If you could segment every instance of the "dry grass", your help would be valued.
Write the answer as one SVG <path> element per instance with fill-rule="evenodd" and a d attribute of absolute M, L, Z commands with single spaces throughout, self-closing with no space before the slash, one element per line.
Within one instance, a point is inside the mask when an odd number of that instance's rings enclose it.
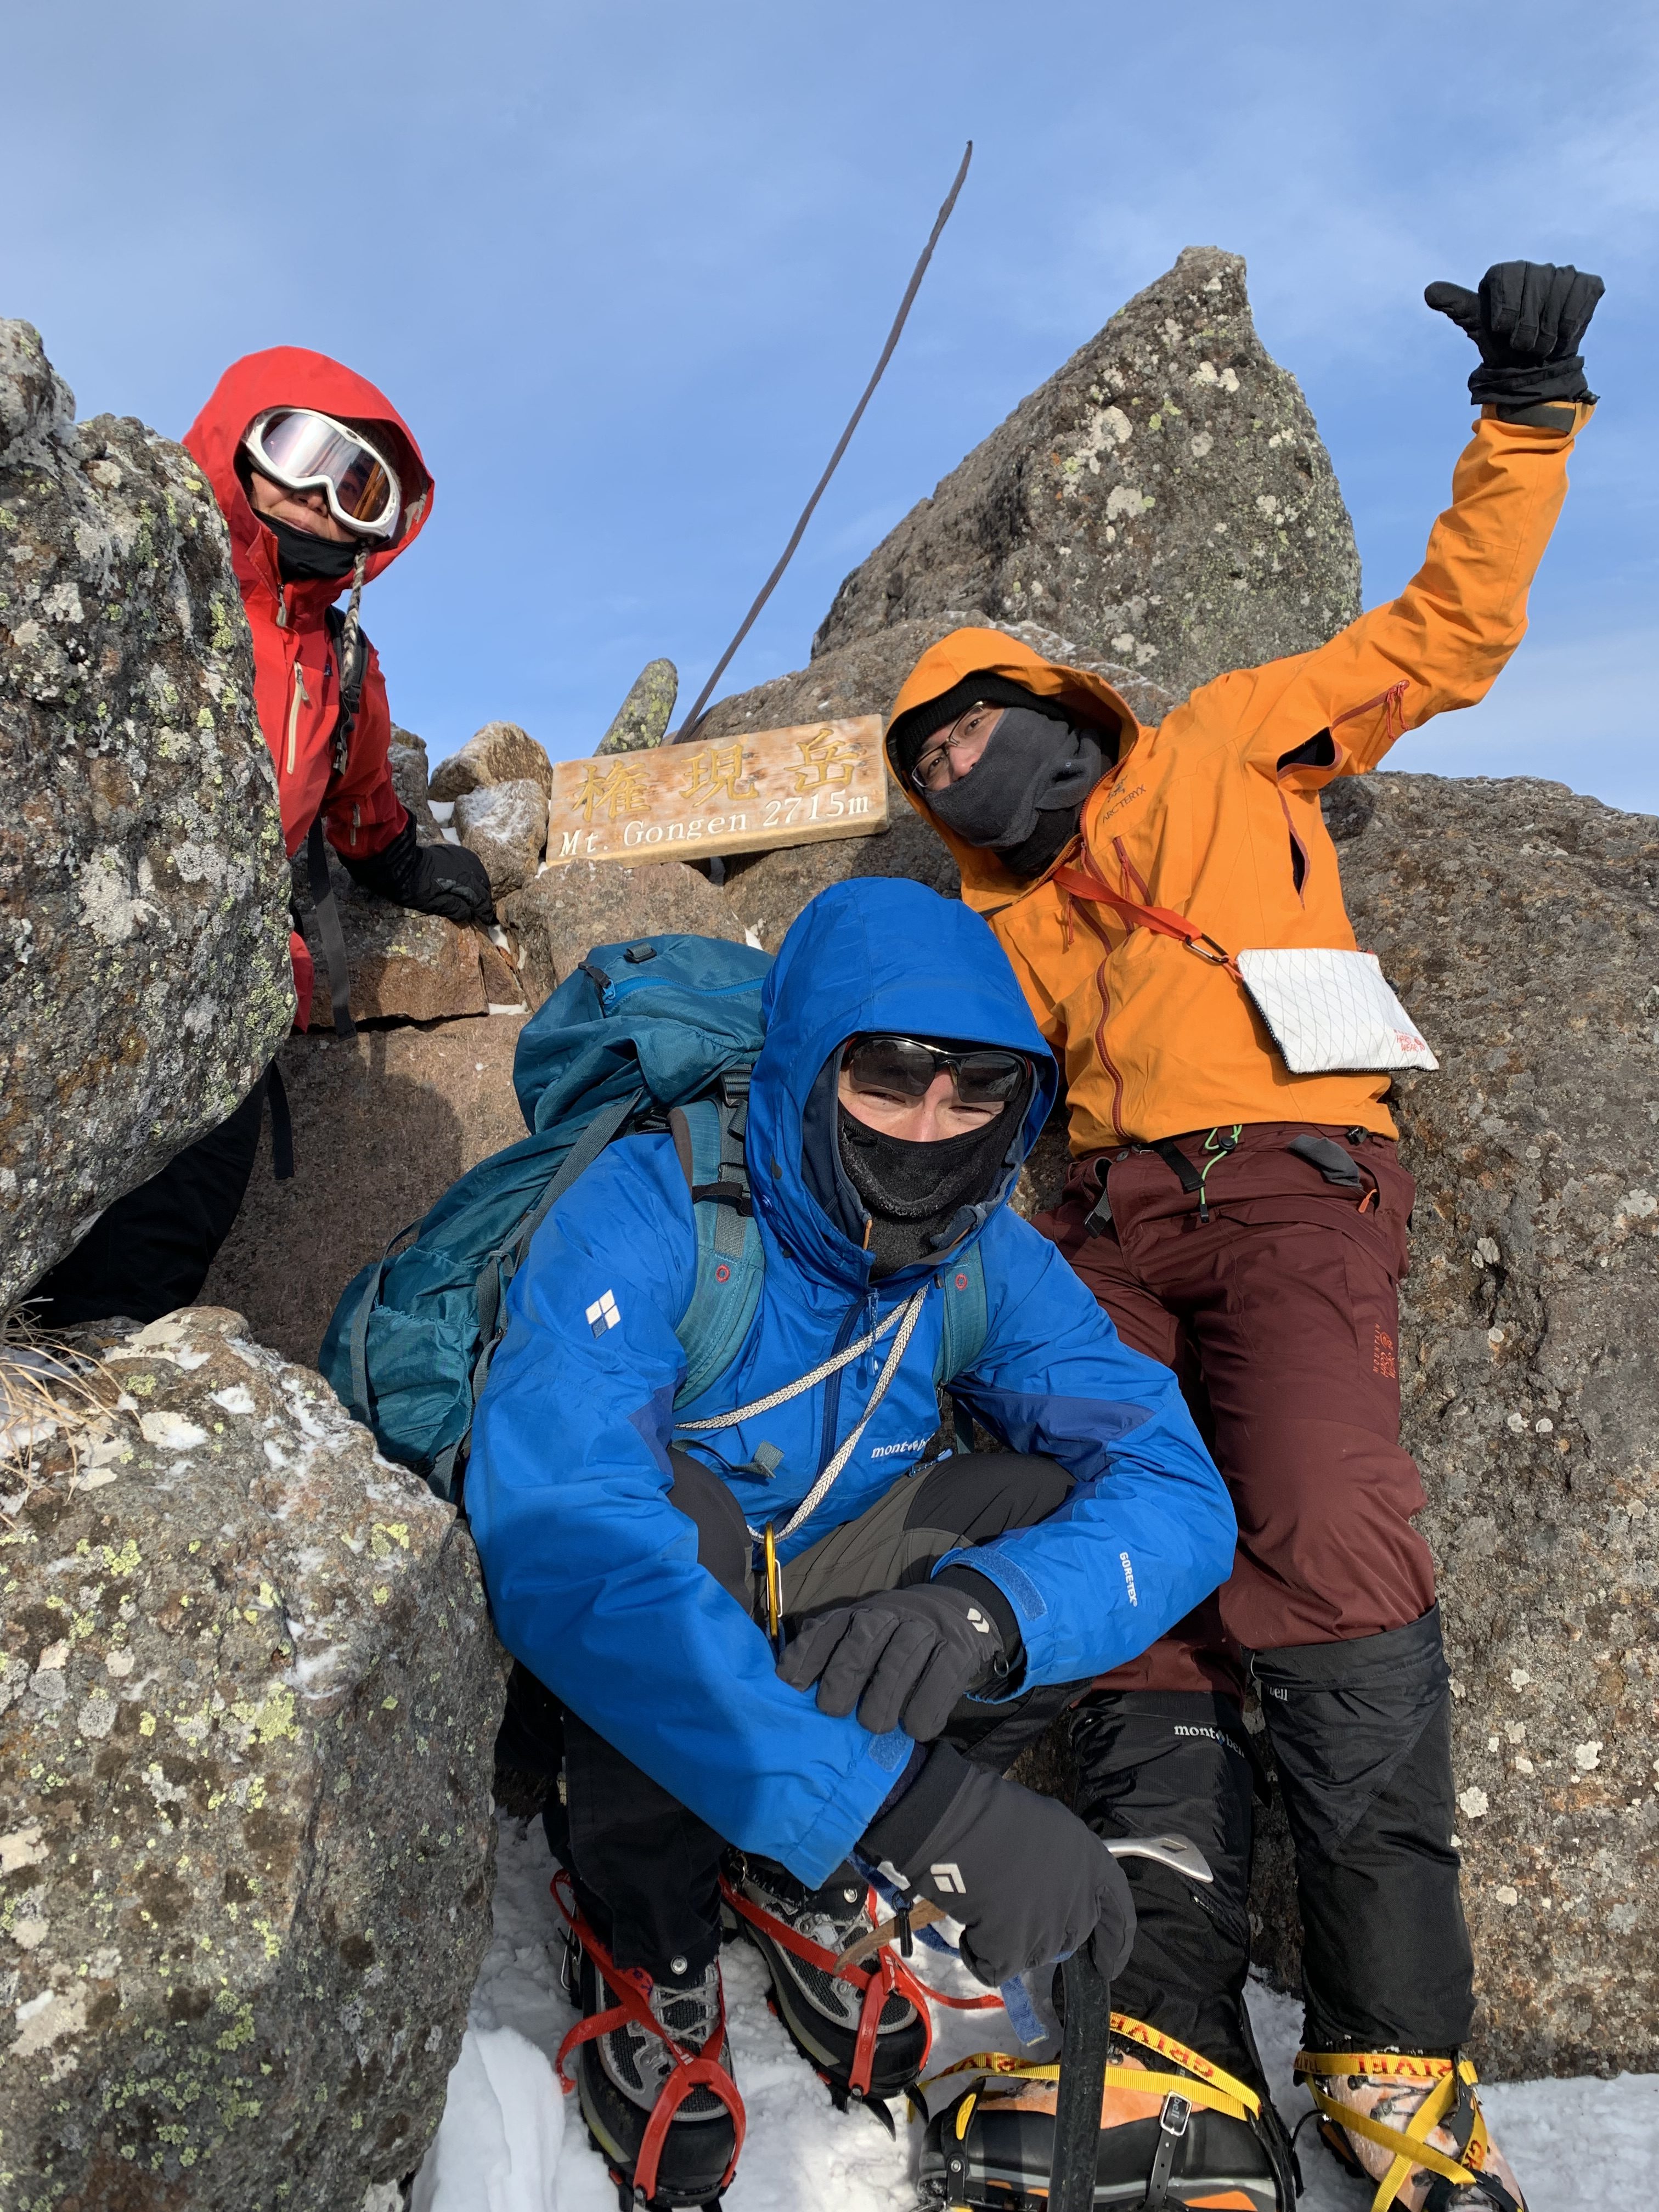
<path fill-rule="evenodd" d="M 120 1382 L 96 1352 L 35 1329 L 22 1306 L 0 1316 L 0 1483 L 9 1495 L 0 1500 L 0 1520 L 9 1522 L 21 1498 L 43 1480 L 79 1475 L 91 1446 L 108 1437 L 119 1412 Z"/>

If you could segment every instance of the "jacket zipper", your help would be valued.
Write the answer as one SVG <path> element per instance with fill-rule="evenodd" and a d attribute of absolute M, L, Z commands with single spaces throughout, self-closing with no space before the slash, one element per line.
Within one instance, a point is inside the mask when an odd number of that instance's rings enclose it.
<path fill-rule="evenodd" d="M 1384 691 L 1334 717 L 1327 726 L 1332 732 L 1344 722 L 1382 706 L 1386 708 L 1385 735 L 1390 742 L 1405 734 L 1403 696 L 1407 688 L 1407 679 L 1401 679 Z"/>
<path fill-rule="evenodd" d="M 1080 912 L 1082 921 L 1100 940 L 1103 956 L 1097 971 L 1096 988 L 1102 1011 L 1094 1033 L 1097 1054 L 1112 1085 L 1111 1120 L 1118 1143 L 1127 1142 L 1122 1117 L 1124 1094 L 1122 1076 L 1111 1054 L 1106 1041 L 1106 1030 L 1110 1008 L 1107 968 L 1112 948 L 1103 924 L 1089 905 L 1068 900 L 1067 905 Z"/>
<path fill-rule="evenodd" d="M 846 1370 L 841 1368 L 827 1380 L 817 1473 L 821 1474 L 834 1455 L 842 1381 Z M 841 1352 L 852 1342 L 868 1309 L 869 1318 L 866 1327 L 873 1326 L 878 1301 L 872 1291 L 848 1310 L 832 1346 L 832 1352 Z"/>
<path fill-rule="evenodd" d="M 294 673 L 294 689 L 291 697 L 287 738 L 286 771 L 290 775 L 295 773 L 296 758 L 297 724 L 301 703 L 308 705 L 312 702 L 304 684 L 301 667 L 296 659 Z"/>

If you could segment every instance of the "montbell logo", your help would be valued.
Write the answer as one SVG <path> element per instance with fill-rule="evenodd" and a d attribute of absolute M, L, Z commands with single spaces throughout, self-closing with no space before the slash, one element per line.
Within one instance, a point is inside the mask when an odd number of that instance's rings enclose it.
<path fill-rule="evenodd" d="M 890 1456 L 919 1453 L 926 1448 L 928 1439 L 923 1438 L 904 1440 L 874 1448 L 870 1455 L 873 1461 Z"/>

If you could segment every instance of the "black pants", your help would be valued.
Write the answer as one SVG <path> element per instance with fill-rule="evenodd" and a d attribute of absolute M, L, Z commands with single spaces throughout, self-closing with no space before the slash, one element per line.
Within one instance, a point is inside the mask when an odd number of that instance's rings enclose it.
<path fill-rule="evenodd" d="M 1292 1829 L 1303 1927 L 1306 2043 L 1316 2049 L 1449 2051 L 1466 2039 L 1471 2021 L 1471 1954 L 1459 1900 L 1449 1748 L 1449 1681 L 1437 1610 L 1417 1622 L 1374 1637 L 1249 1654 Z M 1247 1909 L 1252 1835 L 1253 1757 L 1237 1700 L 1223 1693 L 1105 1690 L 1088 1696 L 1070 1723 L 1079 1781 L 1076 1808 L 1103 1836 L 1147 1834 L 1164 1826 L 1187 1833 L 1209 1857 L 1216 1881 L 1200 1888 L 1145 1860 L 1125 1863 L 1139 1915 L 1135 1952 L 1113 1987 L 1119 2004 L 1249 2080 L 1261 2080 L 1243 2002 L 1250 1945 Z"/>
<path fill-rule="evenodd" d="M 677 1976 L 696 1972 L 715 1955 L 720 1938 L 718 1871 L 726 1841 L 566 1708 L 563 1713 L 565 1805 L 548 1807 L 547 1828 L 555 1853 L 570 1870 L 583 1911 L 618 1964 Z M 1010 1454 L 969 1454 L 945 1460 L 895 1486 L 908 1492 L 896 1514 L 884 1499 L 860 1520 L 873 1526 L 871 1541 L 860 1546 L 860 1522 L 850 1523 L 790 1565 L 797 1588 L 810 1576 L 814 1553 L 834 1546 L 843 1564 L 833 1594 L 818 1577 L 820 1602 L 925 1580 L 944 1552 L 1042 1521 L 1064 1501 L 1071 1478 L 1048 1459 Z M 690 1456 L 676 1452 L 671 1500 L 698 1528 L 700 1562 L 743 1604 L 755 1604 L 750 1542 L 737 1501 L 724 1482 Z M 966 1700 L 958 1707 L 945 1738 L 977 1762 L 1001 1772 L 1078 1692 L 1079 1684 L 1046 1686 L 994 1706 Z M 513 1725 L 521 1731 L 536 1703 L 534 1692 L 514 1701 Z"/>
<path fill-rule="evenodd" d="M 240 1208 L 257 1156 L 268 1079 L 264 1075 L 229 1118 L 179 1153 L 161 1171 L 107 1207 L 84 1237 L 29 1293 L 39 1324 L 51 1329 L 122 1316 L 145 1323 L 195 1301 Z"/>

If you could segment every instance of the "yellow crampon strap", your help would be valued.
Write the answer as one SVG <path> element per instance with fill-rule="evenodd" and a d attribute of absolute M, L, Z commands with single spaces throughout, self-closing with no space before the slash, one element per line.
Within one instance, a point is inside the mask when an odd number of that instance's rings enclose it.
<path fill-rule="evenodd" d="M 1132 2016 L 1113 2013 L 1111 2032 L 1121 2040 L 1136 2044 L 1184 2070 L 1178 2075 L 1140 2066 L 1108 2065 L 1104 2078 L 1105 2087 L 1151 2094 L 1178 2094 L 1193 2105 L 1248 2123 L 1260 2118 L 1261 2100 L 1248 2086 L 1183 2045 Z M 937 2083 L 959 2073 L 1058 2085 L 1059 2063 L 1035 2063 L 1000 2051 L 986 2051 L 963 2058 L 916 2085 L 915 2096 L 921 2097 Z"/>
<path fill-rule="evenodd" d="M 1474 2094 L 1478 2077 L 1471 2062 L 1395 2053 L 1313 2053 L 1303 2051 L 1295 2060 L 1294 2080 L 1307 2086 L 1320 2113 L 1333 2124 L 1394 2154 L 1393 2161 L 1372 2199 L 1371 2212 L 1389 2212 L 1414 2166 L 1419 2166 L 1465 2187 L 1479 2181 L 1489 2142 L 1479 2101 Z M 1404 2128 L 1371 2118 L 1322 2088 L 1320 2077 L 1352 2076 L 1429 2087 L 1423 2102 Z M 1462 2163 L 1427 2144 L 1425 2138 L 1452 2109 L 1463 2089 L 1468 2091 L 1474 2121 Z"/>

